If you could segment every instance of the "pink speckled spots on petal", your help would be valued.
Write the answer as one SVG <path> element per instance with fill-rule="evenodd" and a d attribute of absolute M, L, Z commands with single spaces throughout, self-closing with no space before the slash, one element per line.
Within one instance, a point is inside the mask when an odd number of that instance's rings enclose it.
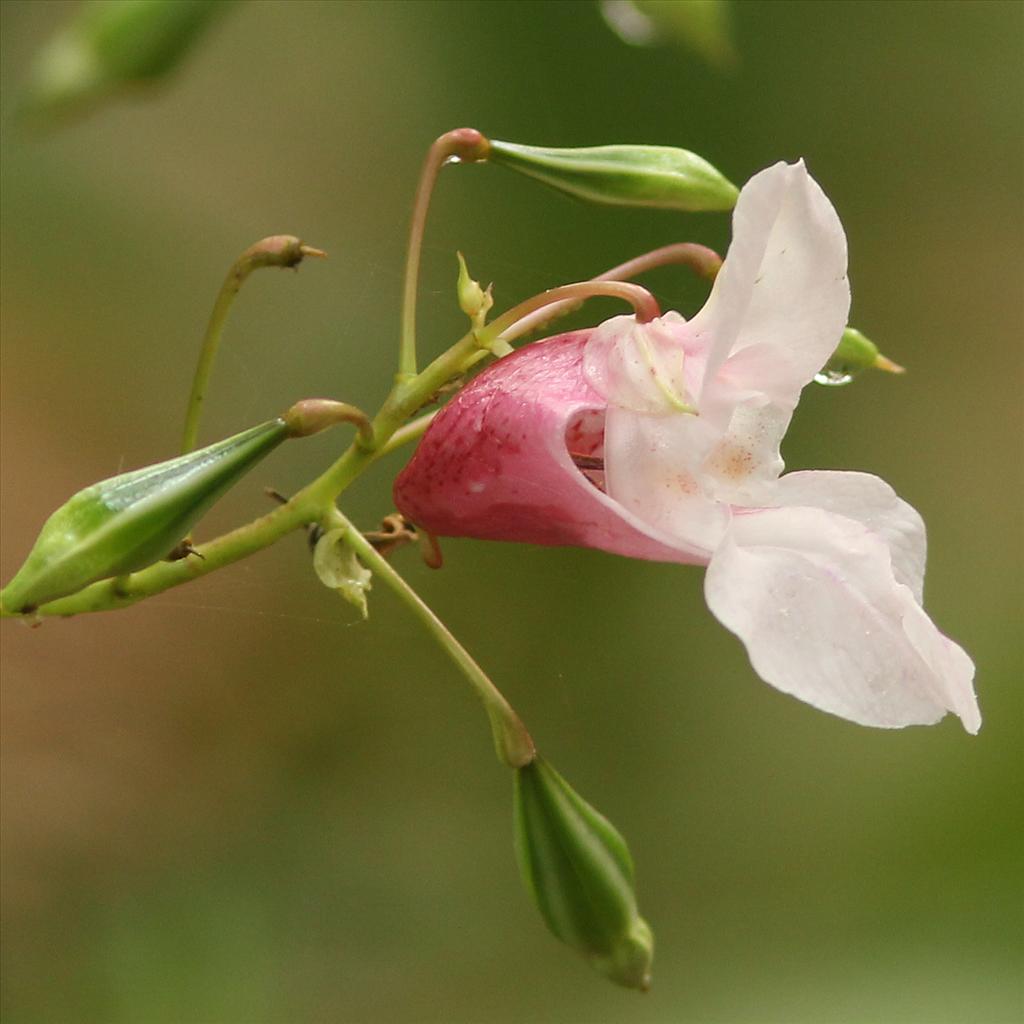
<path fill-rule="evenodd" d="M 439 414 L 393 487 L 396 507 L 413 522 L 436 534 L 552 545 L 585 546 L 642 559 L 706 565 L 708 553 L 678 545 L 671 537 L 649 527 L 601 491 L 599 474 L 580 472 L 569 455 L 600 455 L 605 401 L 589 385 L 583 375 L 583 351 L 590 332 L 582 330 L 535 343 L 497 362 L 462 390 Z"/>

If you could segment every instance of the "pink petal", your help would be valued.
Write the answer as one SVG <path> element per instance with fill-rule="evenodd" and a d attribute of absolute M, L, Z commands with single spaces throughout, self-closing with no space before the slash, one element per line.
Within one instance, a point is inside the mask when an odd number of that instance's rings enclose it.
<path fill-rule="evenodd" d="M 605 400 L 590 387 L 583 374 L 583 353 L 590 331 L 579 331 L 531 344 L 494 364 L 457 394 L 432 423 L 410 462 L 394 482 L 395 507 L 415 523 L 436 535 L 589 547 L 636 558 L 690 564 L 707 564 L 707 553 L 681 544 L 672 537 L 646 524 L 611 499 L 574 464 L 569 452 L 602 458 Z"/>

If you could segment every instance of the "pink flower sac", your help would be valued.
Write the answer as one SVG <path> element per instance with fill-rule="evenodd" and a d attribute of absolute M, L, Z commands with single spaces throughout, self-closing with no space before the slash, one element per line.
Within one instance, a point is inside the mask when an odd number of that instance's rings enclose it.
<path fill-rule="evenodd" d="M 583 465 L 599 463 L 604 453 L 604 399 L 590 387 L 583 373 L 583 352 L 591 331 L 579 331 L 532 344 L 489 367 L 440 412 L 394 485 L 395 506 L 411 520 L 436 535 L 596 548 L 628 556 L 660 561 L 706 564 L 708 558 L 681 550 L 670 536 L 661 538 L 604 493 L 601 470 L 578 468 L 573 456 Z"/>
<path fill-rule="evenodd" d="M 869 474 L 827 471 L 783 473 L 780 445 L 802 390 L 829 357 L 845 326 L 849 305 L 845 236 L 834 209 L 801 163 L 776 165 L 751 178 L 736 203 L 733 241 L 707 304 L 689 323 L 673 312 L 644 325 L 622 315 L 593 328 L 537 342 L 499 361 L 460 392 L 435 420 L 395 485 L 395 505 L 410 519 L 437 535 L 590 547 L 637 558 L 706 565 L 705 596 L 712 613 L 744 642 L 755 671 L 770 684 L 817 707 L 861 724 L 889 727 L 934 723 L 953 710 L 972 734 L 980 725 L 970 657 L 937 629 L 921 608 L 926 544 L 922 518 L 883 481 Z"/>

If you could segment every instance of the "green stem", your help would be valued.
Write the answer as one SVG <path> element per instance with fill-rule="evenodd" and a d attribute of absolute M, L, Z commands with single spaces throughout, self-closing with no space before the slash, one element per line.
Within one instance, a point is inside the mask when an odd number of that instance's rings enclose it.
<path fill-rule="evenodd" d="M 416 195 L 411 223 L 406 263 L 403 295 L 398 378 L 400 382 L 411 380 L 417 373 L 416 343 L 416 304 L 421 253 L 427 215 L 433 190 L 441 168 L 452 159 L 469 162 L 485 159 L 490 145 L 483 135 L 474 129 L 464 128 L 448 132 L 441 136 L 431 145 L 424 163 Z"/>
<path fill-rule="evenodd" d="M 201 413 L 215 359 L 230 310 L 243 283 L 253 270 L 266 266 L 295 267 L 306 256 L 326 256 L 322 251 L 308 246 L 295 237 L 282 235 L 265 238 L 251 246 L 238 258 L 229 271 L 220 290 L 207 325 L 188 403 L 182 442 L 182 454 L 188 453 L 196 448 Z"/>
<path fill-rule="evenodd" d="M 196 554 L 177 561 L 158 563 L 118 581 L 102 580 L 77 593 L 41 606 L 34 615 L 48 617 L 117 609 L 205 575 L 271 545 L 287 533 L 322 518 L 335 500 L 373 461 L 425 432 L 433 413 L 410 423 L 406 422 L 446 384 L 466 371 L 488 344 L 487 333 L 499 334 L 532 310 L 565 298 L 583 298 L 593 295 L 612 295 L 632 302 L 641 320 L 658 315 L 658 305 L 650 294 L 638 286 L 619 282 L 587 282 L 553 289 L 520 304 L 482 330 L 470 331 L 409 382 L 398 382 L 372 423 L 372 432 L 362 423 L 360 437 L 323 473 L 276 510 L 217 539 L 195 547 Z"/>
<path fill-rule="evenodd" d="M 482 702 L 490 720 L 497 754 L 504 763 L 513 768 L 520 768 L 532 762 L 536 755 L 534 743 L 518 715 L 487 675 L 434 613 L 382 555 L 373 547 L 341 512 L 332 508 L 323 519 L 323 526 L 346 529 L 346 540 L 364 564 L 393 591 L 423 624 L 464 675 Z"/>
<path fill-rule="evenodd" d="M 377 457 L 382 457 L 412 441 L 417 440 L 424 434 L 440 411 L 435 410 L 421 416 L 395 431 L 387 442 L 381 445 L 377 452 Z"/>
<path fill-rule="evenodd" d="M 361 435 L 359 442 L 352 444 L 328 470 L 297 493 L 286 503 L 257 519 L 204 544 L 195 545 L 193 555 L 176 561 L 163 561 L 125 577 L 100 581 L 76 593 L 41 606 L 32 615 L 42 617 L 60 617 L 119 609 L 206 575 L 268 547 L 287 534 L 321 519 L 327 506 L 374 461 L 423 435 L 436 411 L 391 432 L 374 450 L 369 450 Z M 0 608 L 1 617 L 16 617 L 14 613 Z"/>

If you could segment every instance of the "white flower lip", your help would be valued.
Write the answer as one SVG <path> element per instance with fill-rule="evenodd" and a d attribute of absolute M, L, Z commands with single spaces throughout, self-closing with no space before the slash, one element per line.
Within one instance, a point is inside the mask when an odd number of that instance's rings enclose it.
<path fill-rule="evenodd" d="M 980 727 L 971 659 L 936 627 L 921 608 L 925 559 L 925 531 L 920 516 L 880 479 L 863 473 L 803 472 L 783 476 L 779 448 L 802 389 L 830 356 L 845 327 L 850 302 L 845 235 L 835 209 L 801 163 L 777 164 L 754 176 L 741 192 L 734 214 L 734 238 L 706 305 L 690 322 L 672 313 L 642 326 L 627 316 L 609 320 L 594 331 L 583 355 L 587 381 L 608 402 L 603 443 L 606 495 L 660 536 L 672 536 L 681 547 L 710 551 L 705 591 L 710 610 L 745 644 L 754 669 L 768 683 L 819 708 L 861 724 L 889 728 L 934 723 L 952 710 L 972 734 Z"/>

